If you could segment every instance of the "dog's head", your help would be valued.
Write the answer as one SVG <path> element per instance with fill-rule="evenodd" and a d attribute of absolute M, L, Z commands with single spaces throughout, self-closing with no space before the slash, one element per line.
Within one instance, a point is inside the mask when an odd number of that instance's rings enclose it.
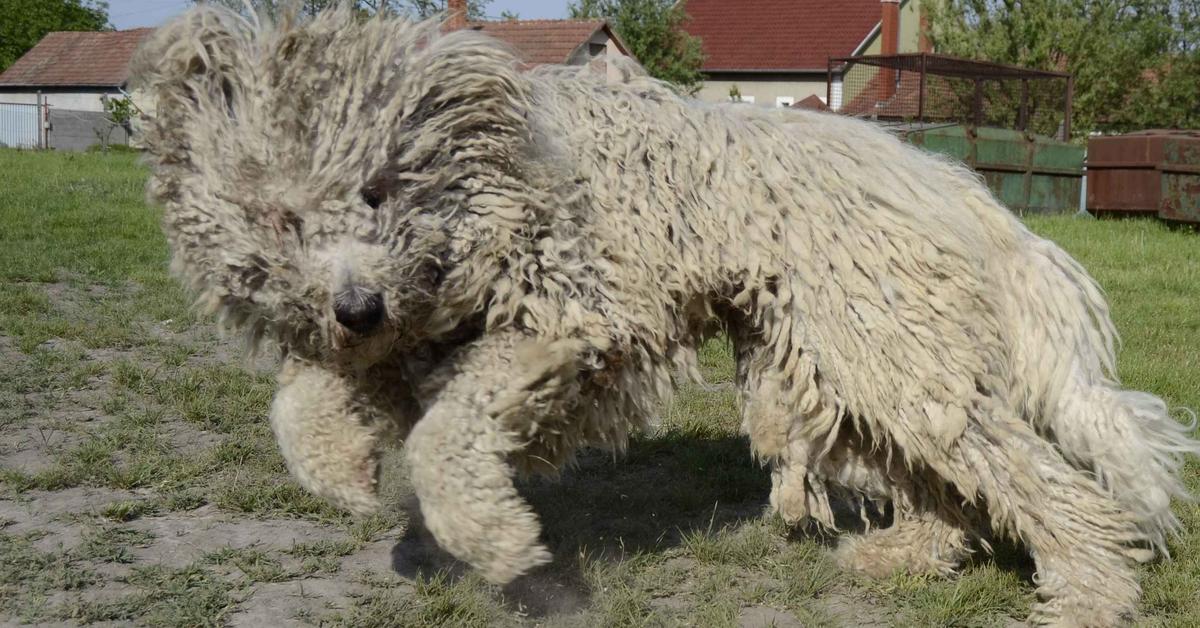
<path fill-rule="evenodd" d="M 140 51 L 134 63 L 135 86 L 156 98 L 157 110 L 149 114 L 143 139 L 153 170 L 149 195 L 165 208 L 165 229 L 173 251 L 175 270 L 199 293 L 201 303 L 231 326 L 311 360 L 369 366 L 403 344 L 445 332 L 486 305 L 488 264 L 499 264 L 529 216 L 512 184 L 530 144 L 525 88 L 513 57 L 493 41 L 473 32 L 440 33 L 441 24 L 390 18 L 364 19 L 343 8 L 303 22 L 286 16 L 276 25 L 256 25 L 228 11 L 201 6 L 160 29 Z"/>

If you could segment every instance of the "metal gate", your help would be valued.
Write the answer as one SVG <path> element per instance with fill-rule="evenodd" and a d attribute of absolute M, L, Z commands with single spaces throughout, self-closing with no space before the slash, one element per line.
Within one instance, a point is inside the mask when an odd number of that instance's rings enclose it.
<path fill-rule="evenodd" d="M 44 148 L 42 117 L 43 106 L 34 104 L 0 103 L 0 147 L 29 148 Z"/>

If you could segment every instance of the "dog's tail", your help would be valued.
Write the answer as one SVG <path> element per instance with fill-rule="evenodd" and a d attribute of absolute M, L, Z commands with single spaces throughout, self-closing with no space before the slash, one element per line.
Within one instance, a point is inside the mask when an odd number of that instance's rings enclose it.
<path fill-rule="evenodd" d="M 1200 443 L 1189 436 L 1197 422 L 1185 426 L 1171 417 L 1163 400 L 1151 394 L 1121 388 L 1116 376 L 1115 356 L 1116 333 L 1102 291 L 1081 265 L 1052 243 L 1028 233 L 1025 246 L 1008 273 L 1013 300 L 1008 311 L 1016 324 L 1012 375 L 1014 403 L 1037 428 L 1052 439 L 1073 463 L 1094 473 L 1098 481 L 1136 517 L 1147 541 L 1165 555 L 1167 537 L 1178 530 L 1179 522 L 1170 509 L 1171 498 L 1192 499 L 1178 475 L 1185 456 L 1200 454 Z"/>

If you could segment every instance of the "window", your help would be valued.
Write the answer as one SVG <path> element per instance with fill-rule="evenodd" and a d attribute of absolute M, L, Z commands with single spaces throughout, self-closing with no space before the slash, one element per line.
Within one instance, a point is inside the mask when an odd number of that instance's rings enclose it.
<path fill-rule="evenodd" d="M 595 57 L 604 55 L 607 49 L 606 44 L 602 43 L 588 43 L 588 53 L 589 57 Z"/>
<path fill-rule="evenodd" d="M 775 100 L 776 107 L 791 107 L 794 103 L 794 98 L 790 96 L 778 96 Z"/>

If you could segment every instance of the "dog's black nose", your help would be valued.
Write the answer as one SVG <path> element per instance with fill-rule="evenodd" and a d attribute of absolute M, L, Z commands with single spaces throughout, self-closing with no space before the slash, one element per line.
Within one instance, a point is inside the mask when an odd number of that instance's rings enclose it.
<path fill-rule="evenodd" d="M 348 329 L 359 334 L 367 334 L 376 328 L 382 320 L 384 312 L 383 298 L 380 294 L 356 287 L 352 287 L 334 295 L 334 311 L 337 322 Z"/>

